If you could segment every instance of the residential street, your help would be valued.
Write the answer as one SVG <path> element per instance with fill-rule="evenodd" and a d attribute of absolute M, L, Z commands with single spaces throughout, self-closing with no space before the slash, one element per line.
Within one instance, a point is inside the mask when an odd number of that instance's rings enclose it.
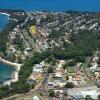
<path fill-rule="evenodd" d="M 31 100 L 35 94 L 35 93 L 39 93 L 37 92 L 41 93 L 46 96 L 47 99 L 50 100 L 50 97 L 49 97 L 47 92 L 45 88 L 45 86 L 48 80 L 49 75 L 48 71 L 50 68 L 52 64 L 51 62 L 47 69 L 47 71 L 42 82 L 41 86 L 36 90 L 33 89 L 29 92 L 24 94 L 20 94 L 9 97 L 5 99 L 1 99 L 4 100 Z M 29 99 L 24 99 L 27 98 Z"/>
<path fill-rule="evenodd" d="M 83 68 L 83 71 L 86 76 L 94 85 L 98 87 L 98 85 L 96 81 L 91 78 L 92 77 L 88 75 L 90 74 L 87 72 L 87 67 L 90 62 L 91 64 L 91 58 L 89 58 L 88 57 L 87 62 Z"/>

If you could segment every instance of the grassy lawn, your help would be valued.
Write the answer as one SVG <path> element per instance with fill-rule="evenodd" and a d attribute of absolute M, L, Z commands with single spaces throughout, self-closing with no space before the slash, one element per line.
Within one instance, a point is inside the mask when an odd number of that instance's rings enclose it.
<path fill-rule="evenodd" d="M 74 67 L 67 67 L 68 73 L 74 73 Z"/>

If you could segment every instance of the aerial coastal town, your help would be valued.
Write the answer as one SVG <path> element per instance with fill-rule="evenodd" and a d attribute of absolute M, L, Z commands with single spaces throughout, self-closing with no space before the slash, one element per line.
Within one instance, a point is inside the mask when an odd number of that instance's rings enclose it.
<path fill-rule="evenodd" d="M 1 13 L 9 14 L 9 23 L 5 27 L 0 33 L 0 61 L 11 65 L 15 67 L 15 71 L 12 75 L 12 79 L 5 82 L 0 86 L 0 100 L 100 100 L 100 43 L 100 13 L 90 12 L 82 12 L 72 11 L 60 12 L 34 11 L 12 10 L 0 10 Z"/>

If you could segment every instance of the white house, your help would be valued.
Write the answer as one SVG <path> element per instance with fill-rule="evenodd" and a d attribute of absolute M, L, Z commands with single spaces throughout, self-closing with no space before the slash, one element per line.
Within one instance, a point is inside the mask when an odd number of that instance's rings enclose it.
<path fill-rule="evenodd" d="M 36 64 L 33 68 L 33 72 L 38 72 L 42 73 L 43 69 L 42 71 L 42 65 L 38 64 Z"/>
<path fill-rule="evenodd" d="M 93 63 L 92 66 L 91 68 L 90 66 L 90 70 L 94 70 L 92 71 L 96 70 L 97 66 L 97 63 Z"/>
<path fill-rule="evenodd" d="M 40 100 L 40 98 L 36 96 L 35 97 L 34 95 L 33 100 Z"/>
<path fill-rule="evenodd" d="M 81 91 L 81 95 L 82 94 L 84 98 L 88 95 L 90 95 L 93 99 L 97 99 L 98 95 L 99 95 L 96 90 L 93 90 L 89 91 Z"/>

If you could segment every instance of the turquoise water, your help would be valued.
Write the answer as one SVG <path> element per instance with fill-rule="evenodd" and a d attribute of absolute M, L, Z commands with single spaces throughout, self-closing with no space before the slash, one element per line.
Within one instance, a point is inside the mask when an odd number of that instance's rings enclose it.
<path fill-rule="evenodd" d="M 0 32 L 2 30 L 5 25 L 9 22 L 8 17 L 7 15 L 1 14 L 0 15 Z"/>
<path fill-rule="evenodd" d="M 15 69 L 13 67 L 6 64 L 4 64 L 0 62 L 0 83 L 2 83 L 7 80 L 11 79 L 11 75 Z M 4 26 L 8 23 L 8 16 L 1 14 L 0 15 L 0 32 L 2 30 Z"/>
<path fill-rule="evenodd" d="M 0 63 L 0 83 L 2 83 L 7 80 L 11 79 L 11 75 L 14 71 L 15 69 L 13 67 L 6 64 Z"/>

